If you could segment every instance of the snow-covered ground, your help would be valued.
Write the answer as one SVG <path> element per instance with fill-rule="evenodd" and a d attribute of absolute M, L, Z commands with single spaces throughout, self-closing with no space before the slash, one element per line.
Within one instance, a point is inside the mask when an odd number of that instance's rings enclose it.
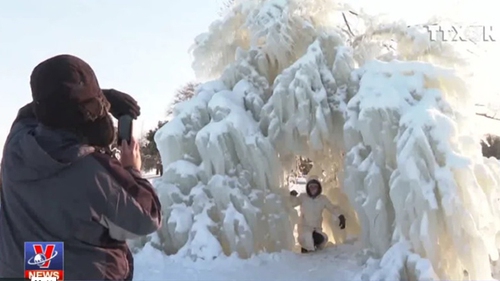
<path fill-rule="evenodd" d="M 156 175 L 155 170 L 150 170 L 152 171 L 144 172 L 143 171 L 143 175 L 145 178 L 150 180 L 155 179 L 159 177 L 160 176 Z"/>
<path fill-rule="evenodd" d="M 327 248 L 321 252 L 310 254 L 301 254 L 289 251 L 278 253 L 263 253 L 246 260 L 243 260 L 233 256 L 212 261 L 202 261 L 194 262 L 188 259 L 165 255 L 148 244 L 140 252 L 135 255 L 135 269 L 134 280 L 160 280 L 165 281 L 170 280 L 174 281 L 193 280 L 203 281 L 250 280 L 288 280 L 306 280 L 310 281 L 323 280 L 359 280 L 359 274 L 362 269 L 358 264 L 356 255 L 359 251 L 359 246 L 347 244 Z"/>

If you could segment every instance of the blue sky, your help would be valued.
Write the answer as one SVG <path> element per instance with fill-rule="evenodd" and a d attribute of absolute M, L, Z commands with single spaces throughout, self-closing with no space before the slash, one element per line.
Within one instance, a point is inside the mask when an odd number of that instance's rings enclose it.
<path fill-rule="evenodd" d="M 142 108 L 142 115 L 136 124 L 136 130 L 147 129 L 155 125 L 158 120 L 164 117 L 166 109 L 173 93 L 184 83 L 194 79 L 194 74 L 191 68 L 191 58 L 188 52 L 195 36 L 208 30 L 209 24 L 217 19 L 221 1 L 213 0 L 140 0 L 15 0 L 0 2 L 0 105 L 2 114 L 0 120 L 0 144 L 2 148 L 12 122 L 19 108 L 32 100 L 28 81 L 32 70 L 39 62 L 52 56 L 64 53 L 76 55 L 88 62 L 94 68 L 102 88 L 112 87 L 132 94 L 139 102 Z"/>

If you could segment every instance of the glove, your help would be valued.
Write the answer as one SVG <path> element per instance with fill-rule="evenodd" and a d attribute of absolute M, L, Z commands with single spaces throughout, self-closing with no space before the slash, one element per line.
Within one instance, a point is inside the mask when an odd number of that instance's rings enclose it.
<path fill-rule="evenodd" d="M 344 215 L 341 215 L 337 218 L 339 218 L 339 226 L 341 229 L 345 229 L 346 224 L 346 220 Z"/>
<path fill-rule="evenodd" d="M 290 195 L 296 197 L 298 195 L 297 191 L 293 190 L 290 192 Z"/>
<path fill-rule="evenodd" d="M 136 100 L 129 95 L 125 93 L 112 89 L 101 90 L 110 104 L 110 113 L 117 119 L 124 115 L 130 115 L 133 119 L 137 119 L 138 116 L 140 116 L 140 108 Z"/>

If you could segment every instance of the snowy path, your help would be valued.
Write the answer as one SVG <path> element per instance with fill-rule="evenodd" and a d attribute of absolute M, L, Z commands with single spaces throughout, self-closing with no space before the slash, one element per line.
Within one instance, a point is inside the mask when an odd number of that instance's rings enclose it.
<path fill-rule="evenodd" d="M 144 249 L 135 255 L 135 280 L 190 281 L 196 280 L 201 281 L 223 281 L 236 280 L 240 281 L 255 280 L 291 281 L 295 280 L 320 281 L 335 281 L 356 280 L 357 275 L 361 270 L 361 266 L 357 265 L 355 256 L 358 251 L 358 247 L 354 245 L 344 245 L 328 248 L 321 252 L 310 254 L 300 254 L 289 252 L 266 254 L 262 254 L 247 260 L 242 260 L 234 257 L 230 257 L 213 261 L 194 262 L 186 259 L 182 259 L 172 256 L 166 256 L 147 244 Z"/>
<path fill-rule="evenodd" d="M 153 173 L 145 173 L 144 172 L 143 177 L 151 181 L 152 183 L 155 179 L 159 178 L 159 176 Z"/>

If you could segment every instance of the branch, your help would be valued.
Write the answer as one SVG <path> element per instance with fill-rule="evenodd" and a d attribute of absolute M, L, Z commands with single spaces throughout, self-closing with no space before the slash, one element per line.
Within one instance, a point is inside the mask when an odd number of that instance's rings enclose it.
<path fill-rule="evenodd" d="M 351 28 L 348 22 L 344 12 L 342 12 L 342 14 L 345 24 L 346 24 L 350 34 L 352 35 L 350 36 L 355 36 L 351 29 Z"/>
<path fill-rule="evenodd" d="M 500 119 L 495 117 L 496 116 L 490 116 L 484 113 L 476 113 L 476 115 L 485 117 L 491 119 L 500 121 Z"/>

